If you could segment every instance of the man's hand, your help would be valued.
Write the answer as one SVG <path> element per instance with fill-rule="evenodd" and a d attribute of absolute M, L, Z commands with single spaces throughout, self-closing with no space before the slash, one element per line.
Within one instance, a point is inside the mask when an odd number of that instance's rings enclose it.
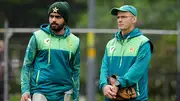
<path fill-rule="evenodd" d="M 109 78 L 109 82 L 113 87 L 112 91 L 115 93 L 117 93 L 119 89 L 119 88 L 115 86 L 115 82 L 117 81 L 116 78 L 110 77 Z"/>
<path fill-rule="evenodd" d="M 117 93 L 119 89 L 118 87 L 114 85 L 112 89 L 113 92 L 117 94 Z"/>
<path fill-rule="evenodd" d="M 115 85 L 116 79 L 112 77 L 109 77 L 109 82 L 111 85 Z"/>
<path fill-rule="evenodd" d="M 28 98 L 31 98 L 29 93 L 26 93 L 22 95 L 21 100 L 22 101 L 28 101 Z"/>
<path fill-rule="evenodd" d="M 113 91 L 113 86 L 111 85 L 106 85 L 103 89 L 104 96 L 108 97 L 106 98 L 115 99 L 116 98 L 116 94 L 118 94 Z"/>

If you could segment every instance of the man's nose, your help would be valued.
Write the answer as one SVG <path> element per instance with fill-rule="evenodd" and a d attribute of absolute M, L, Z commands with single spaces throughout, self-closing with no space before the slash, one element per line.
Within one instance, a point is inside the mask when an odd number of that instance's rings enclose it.
<path fill-rule="evenodd" d="M 53 16 L 52 21 L 56 21 L 56 17 L 54 17 Z"/>
<path fill-rule="evenodd" d="M 118 22 L 121 22 L 123 20 L 120 18 L 118 18 Z"/>

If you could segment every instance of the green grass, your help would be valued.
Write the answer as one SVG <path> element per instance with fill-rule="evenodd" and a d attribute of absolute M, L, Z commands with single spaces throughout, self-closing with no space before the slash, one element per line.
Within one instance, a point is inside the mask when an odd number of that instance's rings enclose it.
<path fill-rule="evenodd" d="M 20 93 L 18 93 L 16 94 L 10 95 L 10 100 L 8 101 L 20 101 L 21 97 Z"/>

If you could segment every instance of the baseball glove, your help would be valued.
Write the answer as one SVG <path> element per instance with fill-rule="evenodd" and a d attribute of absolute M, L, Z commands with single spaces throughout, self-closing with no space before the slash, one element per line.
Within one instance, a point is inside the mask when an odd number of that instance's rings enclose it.
<path fill-rule="evenodd" d="M 136 98 L 136 94 L 135 89 L 131 86 L 129 87 L 123 88 L 119 88 L 118 92 L 117 93 L 116 100 L 123 100 L 132 99 Z M 113 75 L 108 78 L 108 83 L 111 85 L 116 86 L 114 84 L 117 79 L 117 76 L 115 75 Z"/>

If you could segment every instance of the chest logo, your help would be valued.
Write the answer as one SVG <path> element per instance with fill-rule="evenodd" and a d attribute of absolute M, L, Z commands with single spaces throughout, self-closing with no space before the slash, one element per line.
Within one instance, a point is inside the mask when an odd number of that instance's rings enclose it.
<path fill-rule="evenodd" d="M 47 45 L 51 44 L 50 43 L 50 38 L 48 38 L 44 40 L 44 43 Z"/>
<path fill-rule="evenodd" d="M 134 52 L 135 50 L 135 49 L 131 47 L 129 50 L 131 51 L 129 52 Z"/>
<path fill-rule="evenodd" d="M 115 51 L 115 47 L 113 46 L 111 46 L 109 51 L 111 52 L 109 53 L 113 53 Z"/>

